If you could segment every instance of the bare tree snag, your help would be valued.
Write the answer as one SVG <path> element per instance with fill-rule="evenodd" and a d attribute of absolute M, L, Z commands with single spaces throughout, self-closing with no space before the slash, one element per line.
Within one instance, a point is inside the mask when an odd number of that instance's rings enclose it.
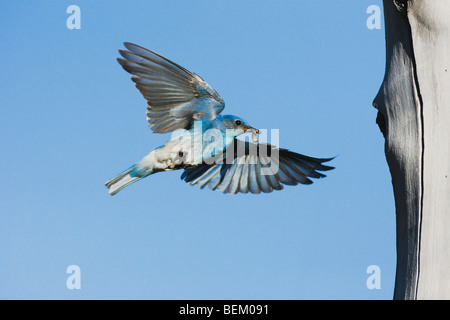
<path fill-rule="evenodd" d="M 374 101 L 374 105 L 378 110 L 377 122 L 385 138 L 385 152 L 392 179 L 396 207 L 397 241 L 397 264 L 394 299 L 450 299 L 450 0 L 383 0 L 384 7 L 386 38 L 386 67 L 384 80 Z"/>

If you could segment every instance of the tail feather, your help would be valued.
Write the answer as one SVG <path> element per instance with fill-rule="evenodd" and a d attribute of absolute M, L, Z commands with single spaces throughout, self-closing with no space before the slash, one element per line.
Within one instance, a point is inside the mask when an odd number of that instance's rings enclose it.
<path fill-rule="evenodd" d="M 111 196 L 114 195 L 129 185 L 143 178 L 144 177 L 136 176 L 132 176 L 131 174 L 134 169 L 134 164 L 133 166 L 123 172 L 117 176 L 109 180 L 105 183 L 105 186 L 109 189 L 109 193 Z"/>

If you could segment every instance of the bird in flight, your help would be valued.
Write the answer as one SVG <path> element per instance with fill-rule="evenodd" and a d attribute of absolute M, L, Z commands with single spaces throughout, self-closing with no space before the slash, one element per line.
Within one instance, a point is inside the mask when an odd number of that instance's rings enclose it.
<path fill-rule="evenodd" d="M 311 178 L 321 178 L 326 176 L 321 171 L 327 171 L 335 168 L 322 164 L 334 158 L 315 158 L 293 152 L 264 143 L 259 143 L 257 137 L 260 132 L 243 119 L 233 115 L 220 115 L 226 105 L 221 96 L 198 75 L 154 52 L 134 44 L 123 43 L 127 50 L 119 49 L 121 57 L 117 59 L 120 65 L 132 75 L 131 79 L 147 101 L 147 120 L 153 133 L 168 133 L 183 129 L 181 134 L 172 136 L 165 144 L 153 150 L 141 160 L 105 183 L 110 195 L 114 195 L 130 184 L 158 172 L 183 169 L 182 180 L 202 188 L 207 186 L 211 189 L 230 194 L 270 192 L 283 189 L 283 185 L 312 184 Z M 236 139 L 236 137 L 247 132 L 252 133 L 253 142 Z"/>

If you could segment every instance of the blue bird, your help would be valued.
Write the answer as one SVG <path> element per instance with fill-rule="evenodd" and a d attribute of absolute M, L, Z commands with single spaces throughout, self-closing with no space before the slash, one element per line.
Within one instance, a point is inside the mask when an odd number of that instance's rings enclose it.
<path fill-rule="evenodd" d="M 334 158 L 313 158 L 267 144 L 257 142 L 256 135 L 260 132 L 243 119 L 232 115 L 219 115 L 226 105 L 220 95 L 199 76 L 162 56 L 152 51 L 131 43 L 123 43 L 128 50 L 119 49 L 121 57 L 117 59 L 120 65 L 132 75 L 132 80 L 147 102 L 147 120 L 152 131 L 156 133 L 168 133 L 181 129 L 185 129 L 181 134 L 172 136 L 165 144 L 155 149 L 137 163 L 105 183 L 110 195 L 114 195 L 127 186 L 156 172 L 184 169 L 181 179 L 200 188 L 207 186 L 211 189 L 226 193 L 257 193 L 283 189 L 283 185 L 312 184 L 310 178 L 321 178 L 326 176 L 316 171 L 327 171 L 335 168 L 322 164 Z M 238 140 L 236 137 L 247 132 L 252 133 L 254 142 Z"/>

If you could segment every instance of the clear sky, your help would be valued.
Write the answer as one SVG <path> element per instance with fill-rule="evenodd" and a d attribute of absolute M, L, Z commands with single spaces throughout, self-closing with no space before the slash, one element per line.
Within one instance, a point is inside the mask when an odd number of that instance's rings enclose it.
<path fill-rule="evenodd" d="M 384 28 L 371 30 L 366 27 L 369 5 L 382 6 L 381 0 L 258 1 L 254 0 L 212 1 L 80 1 L 9 1 L 0 3 L 0 39 L 2 43 L 0 113 L 0 298 L 41 299 L 392 299 L 395 274 L 395 210 L 389 172 L 384 155 L 384 141 L 375 122 L 376 111 L 371 105 L 384 76 L 385 54 Z M 260 129 L 280 129 L 280 147 L 315 157 L 338 157 L 331 163 L 337 168 L 310 186 L 299 185 L 269 194 L 228 195 L 192 187 L 180 180 L 181 171 L 156 174 L 127 188 L 113 198 L 108 195 L 104 182 L 136 162 L 171 136 L 151 133 L 145 120 L 146 103 L 116 59 L 124 41 L 132 42 L 160 53 L 203 77 L 226 100 L 225 114 L 236 114 Z M 66 268 L 76 264 L 81 270 L 81 289 L 68 290 Z M 70 15 L 65 11 L 74 3 L 81 9 L 81 29 L 68 30 L 66 22 Z M 365 270 L 375 264 L 380 268 L 381 289 L 369 290 L 365 282 L 370 275 Z"/>

